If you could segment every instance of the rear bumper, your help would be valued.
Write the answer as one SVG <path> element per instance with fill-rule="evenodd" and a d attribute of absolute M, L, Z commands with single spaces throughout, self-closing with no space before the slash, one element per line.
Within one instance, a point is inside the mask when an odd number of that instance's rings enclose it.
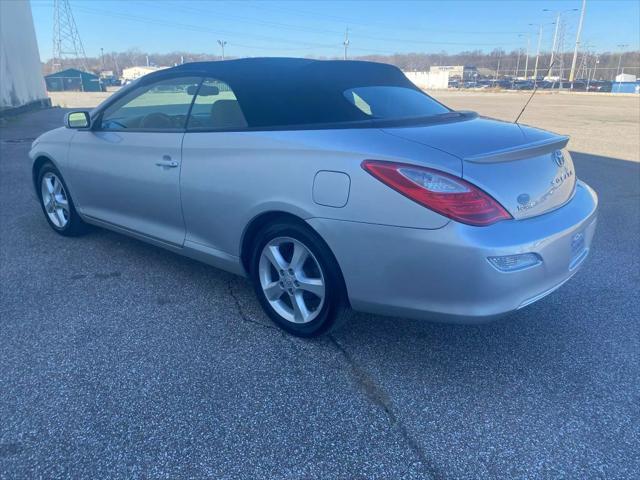
<path fill-rule="evenodd" d="M 352 307 L 357 310 L 380 314 L 466 323 L 481 322 L 524 307 L 546 296 L 573 276 L 587 257 L 595 230 L 597 210 L 597 196 L 591 188 L 579 181 L 572 201 L 555 211 L 533 218 L 500 222 L 488 227 L 474 227 L 452 222 L 437 230 L 404 228 L 315 218 L 308 221 L 323 237 L 334 253 L 342 269 Z M 538 254 L 541 260 L 538 265 L 512 272 L 498 271 L 486 257 L 530 253 Z"/>

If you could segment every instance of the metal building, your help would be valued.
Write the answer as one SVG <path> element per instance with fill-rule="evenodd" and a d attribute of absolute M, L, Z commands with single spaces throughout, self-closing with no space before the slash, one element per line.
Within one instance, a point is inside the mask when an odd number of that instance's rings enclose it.
<path fill-rule="evenodd" d="M 94 92 L 102 91 L 102 87 L 98 76 L 92 73 L 87 72 L 72 68 L 53 73 L 45 76 L 46 87 L 48 92 L 69 91 Z"/>
<path fill-rule="evenodd" d="M 47 96 L 42 74 L 42 70 L 30 5 L 27 0 L 11 1 L 0 0 L 0 115 L 9 114 L 32 108 L 36 108 L 49 105 L 50 101 Z"/>

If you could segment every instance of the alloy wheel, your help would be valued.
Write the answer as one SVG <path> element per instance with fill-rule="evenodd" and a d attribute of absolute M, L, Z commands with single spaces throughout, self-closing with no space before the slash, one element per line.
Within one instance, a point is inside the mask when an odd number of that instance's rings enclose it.
<path fill-rule="evenodd" d="M 69 222 L 71 214 L 68 196 L 62 182 L 56 174 L 52 172 L 46 172 L 42 178 L 41 185 L 41 195 L 43 205 L 49 219 L 55 227 L 62 229 L 65 228 Z"/>
<path fill-rule="evenodd" d="M 277 237 L 268 242 L 264 247 L 261 253 L 258 270 L 259 280 L 264 294 L 271 306 L 281 317 L 290 322 L 302 324 L 311 322 L 318 316 L 325 302 L 325 279 L 320 264 L 311 251 L 302 243 L 294 238 L 286 237 Z"/>

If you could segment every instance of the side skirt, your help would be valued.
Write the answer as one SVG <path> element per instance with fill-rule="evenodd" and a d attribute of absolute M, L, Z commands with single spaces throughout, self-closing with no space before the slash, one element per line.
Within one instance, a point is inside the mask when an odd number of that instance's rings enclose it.
<path fill-rule="evenodd" d="M 129 229 L 85 215 L 82 215 L 83 220 L 90 224 L 119 233 L 170 251 L 177 254 L 188 257 L 228 272 L 242 276 L 247 276 L 241 262 L 240 257 L 232 255 L 214 248 L 188 240 L 185 241 L 183 246 L 172 243 Z"/>

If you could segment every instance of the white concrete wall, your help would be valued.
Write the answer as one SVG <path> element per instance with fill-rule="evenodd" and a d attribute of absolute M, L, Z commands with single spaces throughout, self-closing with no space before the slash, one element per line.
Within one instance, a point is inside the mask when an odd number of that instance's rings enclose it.
<path fill-rule="evenodd" d="M 33 22 L 30 5 L 27 0 L 0 0 L 0 109 L 19 107 L 29 103 L 47 98 Z"/>

